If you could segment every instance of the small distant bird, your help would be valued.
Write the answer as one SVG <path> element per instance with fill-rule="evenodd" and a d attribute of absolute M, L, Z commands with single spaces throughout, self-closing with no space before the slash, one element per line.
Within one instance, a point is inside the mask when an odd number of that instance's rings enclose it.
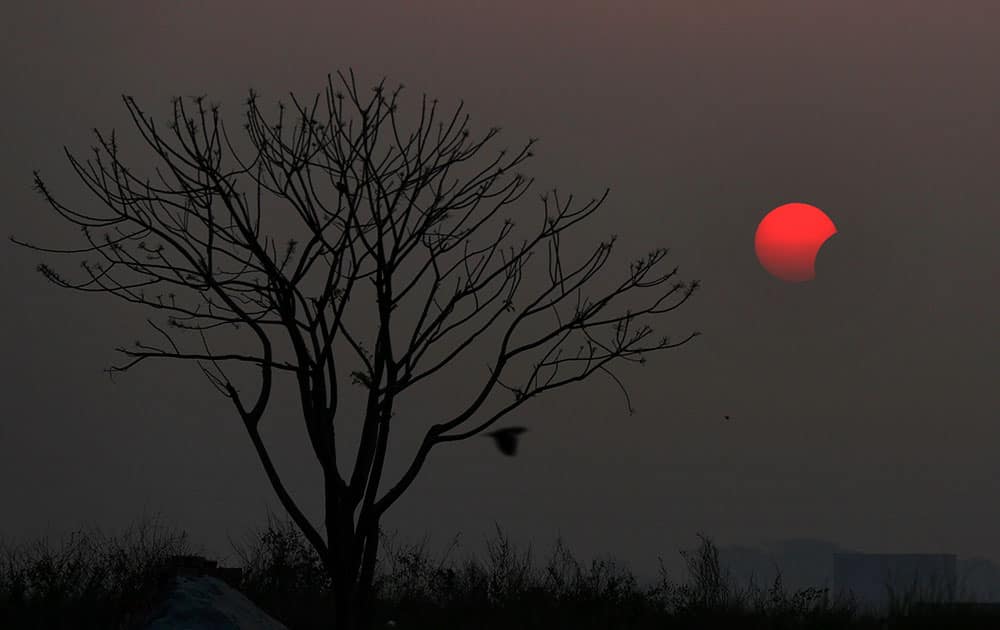
<path fill-rule="evenodd" d="M 524 427 L 516 426 L 505 428 L 486 434 L 494 439 L 499 450 L 504 454 L 510 456 L 515 455 L 518 443 L 518 436 L 528 430 Z"/>
<path fill-rule="evenodd" d="M 348 194 L 349 190 L 344 182 L 339 182 L 335 184 L 335 189 L 342 194 Z"/>
<path fill-rule="evenodd" d="M 724 415 L 724 419 L 726 420 L 730 420 L 732 418 L 728 415 Z"/>

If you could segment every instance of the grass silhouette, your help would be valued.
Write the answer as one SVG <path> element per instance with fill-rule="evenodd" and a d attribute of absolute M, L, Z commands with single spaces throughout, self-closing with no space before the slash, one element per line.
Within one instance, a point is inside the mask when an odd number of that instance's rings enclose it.
<path fill-rule="evenodd" d="M 396 534 L 386 535 L 376 574 L 376 627 L 503 630 L 535 628 L 613 629 L 728 628 L 790 629 L 797 628 L 999 628 L 996 616 L 988 620 L 959 609 L 929 608 L 907 594 L 895 594 L 887 618 L 861 612 L 855 602 L 833 602 L 827 589 L 810 588 L 786 594 L 779 575 L 766 589 L 753 584 L 738 589 L 720 564 L 717 547 L 703 534 L 697 550 L 683 553 L 688 578 L 679 584 L 670 580 L 660 558 L 660 575 L 655 585 L 640 589 L 634 576 L 611 559 L 594 560 L 588 567 L 580 564 L 558 538 L 545 566 L 534 568 L 530 549 L 519 553 L 497 525 L 495 538 L 487 542 L 485 563 L 471 557 L 462 563 L 447 560 L 455 542 L 440 560 L 431 560 L 426 551 L 426 538 L 421 544 L 396 544 Z M 171 585 L 160 569 L 170 556 L 191 554 L 187 534 L 168 531 L 155 519 L 144 518 L 117 537 L 105 537 L 98 531 L 76 531 L 54 549 L 45 539 L 15 546 L 0 541 L 0 627 L 7 629 L 141 628 Z M 230 541 L 244 565 L 236 587 L 263 610 L 293 630 L 329 629 L 332 618 L 330 581 L 314 551 L 291 521 L 282 521 L 269 514 L 265 530 L 250 533 L 244 543 Z"/>

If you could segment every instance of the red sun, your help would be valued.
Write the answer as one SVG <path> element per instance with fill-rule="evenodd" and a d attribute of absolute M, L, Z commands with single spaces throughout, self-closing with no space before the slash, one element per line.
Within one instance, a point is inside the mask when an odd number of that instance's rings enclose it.
<path fill-rule="evenodd" d="M 758 225 L 755 236 L 755 249 L 757 257 L 764 269 L 779 279 L 789 282 L 803 282 L 815 278 L 815 260 L 821 246 L 838 231 L 833 222 L 823 211 L 809 204 L 794 202 L 782 205 L 769 212 Z"/>

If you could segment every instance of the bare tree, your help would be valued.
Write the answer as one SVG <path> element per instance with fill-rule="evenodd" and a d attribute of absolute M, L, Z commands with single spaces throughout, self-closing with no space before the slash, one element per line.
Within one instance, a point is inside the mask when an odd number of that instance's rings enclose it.
<path fill-rule="evenodd" d="M 205 98 L 173 99 L 173 116 L 164 134 L 130 96 L 122 98 L 142 138 L 157 155 L 156 179 L 137 175 L 121 161 L 115 133 L 97 135 L 93 159 L 82 163 L 66 149 L 71 166 L 108 212 L 100 216 L 72 209 L 56 199 L 35 171 L 35 187 L 50 207 L 81 229 L 87 245 L 77 249 L 47 249 L 12 238 L 15 243 L 43 252 L 100 255 L 101 260 L 81 263 L 86 278 L 73 283 L 43 263 L 37 267 L 51 282 L 68 289 L 105 292 L 165 313 L 166 325 L 146 319 L 163 343 L 136 342 L 134 347 L 117 349 L 126 358 L 108 372 L 125 371 L 150 358 L 193 360 L 217 390 L 234 404 L 279 500 L 322 559 L 333 580 L 337 629 L 370 626 L 380 519 L 413 482 L 434 446 L 475 436 L 538 395 L 603 372 L 618 384 L 632 413 L 627 391 L 608 365 L 615 360 L 645 363 L 644 353 L 676 347 L 699 334 L 646 341 L 654 332 L 638 318 L 670 312 L 685 302 L 698 285 L 676 281 L 677 270 L 657 270 L 667 251 L 660 248 L 631 263 L 628 276 L 603 297 L 583 299 L 582 290 L 607 261 L 616 237 L 601 243 L 582 265 L 566 272 L 560 258 L 560 234 L 594 213 L 609 192 L 577 208 L 556 193 L 541 196 L 541 229 L 518 245 L 505 246 L 515 222 L 505 219 L 484 246 L 471 239 L 502 209 L 520 199 L 533 181 L 513 170 L 530 156 L 534 138 L 516 153 L 503 150 L 479 167 L 469 166 L 499 129 L 472 140 L 461 103 L 450 117 L 438 118 L 437 102 L 423 97 L 415 129 L 405 134 L 398 123 L 397 99 L 402 86 L 388 94 L 380 81 L 369 100 L 359 93 L 353 72 L 339 73 L 309 105 L 291 96 L 298 119 L 288 124 L 283 103 L 273 124 L 266 121 L 251 90 L 244 127 L 252 147 L 248 160 L 233 146 L 215 104 L 206 106 Z M 394 406 L 400 395 L 451 363 L 490 328 L 503 332 L 483 383 L 458 413 L 430 425 L 404 473 L 379 494 Z M 284 486 L 259 432 L 276 373 L 293 375 L 310 444 L 322 468 L 325 509 L 325 537 L 313 526 Z M 348 357 L 361 367 L 350 374 L 367 398 L 354 467 L 341 469 L 335 445 L 341 379 Z M 304 247 L 290 238 L 282 254 L 261 225 L 262 206 L 279 204 L 294 210 L 308 234 Z M 515 305 L 515 297 L 527 261 L 541 243 L 547 247 L 547 288 Z M 375 299 L 353 301 L 354 308 L 370 308 L 375 339 L 373 351 L 346 325 L 345 314 L 355 288 L 371 285 Z M 247 329 L 256 353 L 214 350 L 208 335 L 223 326 Z M 654 289 L 649 305 L 615 314 L 606 313 L 624 293 Z M 239 365 L 259 372 L 259 391 L 248 399 L 231 380 Z M 520 343 L 512 338 L 544 312 L 555 315 L 550 327 Z M 500 379 L 514 364 L 533 357 L 526 377 L 514 385 Z M 514 395 L 494 413 L 485 413 L 483 404 L 502 389 Z M 404 318 L 397 308 L 423 280 L 427 294 L 412 295 L 413 315 Z M 308 292 L 306 278 L 314 274 L 320 282 L 316 292 Z M 442 349 L 439 361 L 426 360 L 430 348 Z M 182 349 L 182 336 L 198 345 Z M 405 346 L 395 342 L 408 329 Z"/>

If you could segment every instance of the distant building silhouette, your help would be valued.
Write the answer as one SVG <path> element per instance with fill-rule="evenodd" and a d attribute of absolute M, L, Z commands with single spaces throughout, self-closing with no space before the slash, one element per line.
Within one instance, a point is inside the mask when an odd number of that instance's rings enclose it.
<path fill-rule="evenodd" d="M 756 587 L 766 589 L 772 586 L 780 572 L 782 587 L 792 592 L 807 588 L 828 588 L 832 592 L 833 555 L 839 552 L 852 551 L 830 541 L 806 538 L 794 538 L 764 543 L 760 546 L 731 545 L 720 548 L 720 562 L 727 566 L 737 584 L 744 589 L 752 583 Z"/>
<path fill-rule="evenodd" d="M 1000 603 L 1000 566 L 988 558 L 980 557 L 959 558 L 958 564 L 959 586 L 959 597 L 964 600 Z"/>
<path fill-rule="evenodd" d="M 719 548 L 720 562 L 731 575 L 736 585 L 745 588 L 752 584 L 758 588 L 768 588 L 780 572 L 782 587 L 791 593 L 804 588 L 829 588 L 831 598 L 836 595 L 834 572 L 835 556 L 869 556 L 878 554 L 864 554 L 827 540 L 802 538 L 762 542 L 759 546 L 745 545 L 728 545 Z M 1000 565 L 986 557 L 958 557 L 955 563 L 956 584 L 954 592 L 955 600 L 937 608 L 951 610 L 961 608 L 987 608 L 1000 609 Z M 839 587 L 848 578 L 842 571 Z M 899 557 L 892 554 L 880 554 L 887 557 Z M 858 593 L 859 601 L 865 593 Z M 945 582 L 950 581 L 947 571 Z M 979 602 L 974 607 L 970 602 Z M 1000 628 L 999 622 L 993 627 Z M 656 582 L 651 578 L 650 584 Z"/>
<path fill-rule="evenodd" d="M 955 600 L 957 583 L 956 558 L 955 554 L 898 554 L 834 553 L 834 599 L 838 601 L 853 600 L 860 609 L 882 614 L 886 613 L 894 602 L 907 605 L 919 602 L 950 602 Z"/>

